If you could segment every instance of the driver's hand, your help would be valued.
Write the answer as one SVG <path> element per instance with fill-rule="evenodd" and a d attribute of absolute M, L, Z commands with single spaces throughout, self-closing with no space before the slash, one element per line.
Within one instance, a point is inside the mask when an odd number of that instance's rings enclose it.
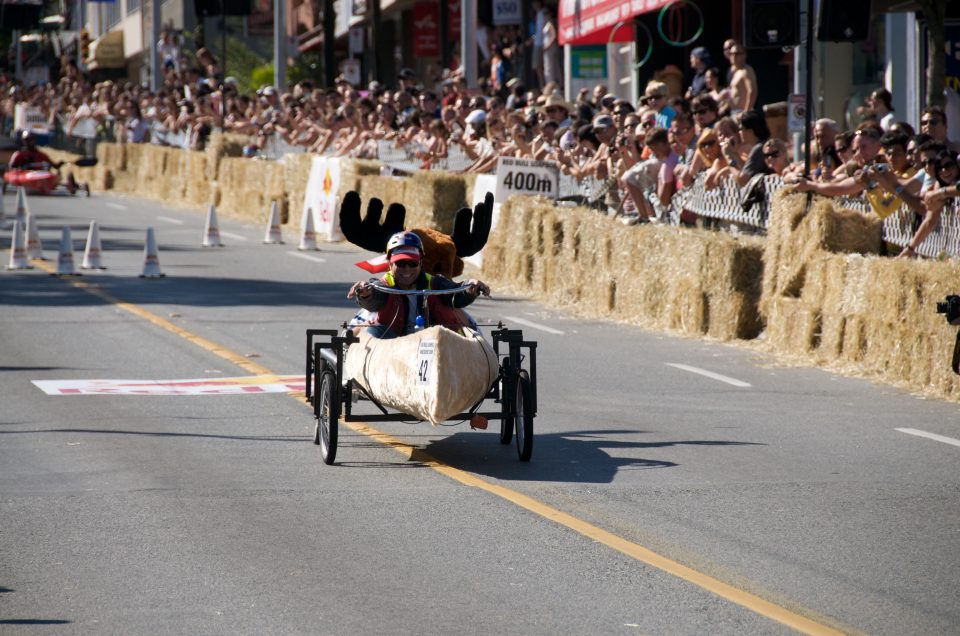
<path fill-rule="evenodd" d="M 475 297 L 482 295 L 489 297 L 490 295 L 490 288 L 484 283 L 476 279 L 471 279 L 466 282 L 470 286 L 468 292 Z"/>
<path fill-rule="evenodd" d="M 355 297 L 368 298 L 372 293 L 372 288 L 368 282 L 363 281 L 359 281 L 352 286 L 347 295 L 348 300 Z"/>

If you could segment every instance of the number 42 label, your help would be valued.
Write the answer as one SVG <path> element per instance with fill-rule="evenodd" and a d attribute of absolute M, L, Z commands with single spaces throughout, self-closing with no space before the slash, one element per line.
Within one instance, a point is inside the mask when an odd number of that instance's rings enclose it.
<path fill-rule="evenodd" d="M 436 340 L 425 340 L 420 342 L 416 367 L 416 386 L 425 386 L 430 384 L 430 379 L 433 372 Z"/>

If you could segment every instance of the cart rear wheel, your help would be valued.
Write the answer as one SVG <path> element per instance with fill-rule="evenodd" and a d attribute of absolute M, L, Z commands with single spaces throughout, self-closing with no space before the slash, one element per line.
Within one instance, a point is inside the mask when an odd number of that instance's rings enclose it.
<path fill-rule="evenodd" d="M 533 437 L 533 407 L 531 399 L 531 384 L 528 372 L 524 369 L 518 372 L 515 397 L 513 405 L 513 416 L 516 426 L 516 444 L 520 461 L 529 461 L 532 455 Z"/>
<path fill-rule="evenodd" d="M 322 457 L 325 463 L 329 465 L 334 463 L 337 449 L 339 414 L 339 401 L 335 375 L 328 370 L 323 371 L 315 376 L 316 381 L 314 397 L 315 405 L 316 428 L 314 442 L 320 445 Z"/>

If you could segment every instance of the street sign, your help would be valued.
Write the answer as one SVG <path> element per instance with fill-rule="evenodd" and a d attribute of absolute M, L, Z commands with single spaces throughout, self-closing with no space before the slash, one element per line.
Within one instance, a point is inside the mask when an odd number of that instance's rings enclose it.
<path fill-rule="evenodd" d="M 542 196 L 554 199 L 558 198 L 559 184 L 559 167 L 553 162 L 507 157 L 500 157 L 497 164 L 496 175 L 497 179 L 495 197 L 497 201 L 504 202 L 512 195 L 520 194 Z"/>
<path fill-rule="evenodd" d="M 805 131 L 806 111 L 806 95 L 793 94 L 789 96 L 788 107 L 788 133 L 802 133 Z"/>

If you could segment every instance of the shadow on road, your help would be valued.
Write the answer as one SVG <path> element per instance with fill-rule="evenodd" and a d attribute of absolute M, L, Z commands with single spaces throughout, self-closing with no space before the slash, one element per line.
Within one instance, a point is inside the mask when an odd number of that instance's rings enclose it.
<path fill-rule="evenodd" d="M 54 625 L 69 624 L 73 621 L 60 619 L 0 619 L 0 625 Z"/>
<path fill-rule="evenodd" d="M 90 284 L 123 301 L 140 305 L 175 305 L 209 307 L 256 306 L 289 307 L 293 306 L 314 307 L 343 307 L 345 320 L 355 313 L 357 305 L 346 299 L 347 285 L 341 282 L 298 282 L 210 277 L 171 277 L 144 282 L 138 278 L 121 278 L 87 273 L 81 280 L 86 284 Z M 46 274 L 36 275 L 32 273 L 6 276 L 0 294 L 0 304 L 32 307 L 57 306 L 93 306 L 106 304 L 104 300 L 71 286 L 59 283 Z"/>
<path fill-rule="evenodd" d="M 116 430 L 77 428 L 60 428 L 56 429 L 23 430 L 17 431 L 0 431 L 0 435 L 28 434 L 69 433 L 113 435 L 126 435 L 152 437 L 189 438 L 205 438 L 231 440 L 248 441 L 291 442 L 304 443 L 306 438 L 301 435 L 290 435 L 286 436 L 278 435 L 253 435 L 249 436 L 241 435 L 231 435 L 151 431 Z"/>
<path fill-rule="evenodd" d="M 498 435 L 480 435 L 464 432 L 430 442 L 424 451 L 440 461 L 463 470 L 499 479 L 577 483 L 610 483 L 620 470 L 668 468 L 680 465 L 674 462 L 637 457 L 611 456 L 609 450 L 621 451 L 622 456 L 633 450 L 689 445 L 706 446 L 726 446 L 755 445 L 749 442 L 718 440 L 648 441 L 626 441 L 622 439 L 612 439 L 613 436 L 640 435 L 645 431 L 629 430 L 595 430 L 590 431 L 549 434 L 539 434 L 535 436 L 533 457 L 530 463 L 519 463 L 515 444 L 500 445 Z"/>

